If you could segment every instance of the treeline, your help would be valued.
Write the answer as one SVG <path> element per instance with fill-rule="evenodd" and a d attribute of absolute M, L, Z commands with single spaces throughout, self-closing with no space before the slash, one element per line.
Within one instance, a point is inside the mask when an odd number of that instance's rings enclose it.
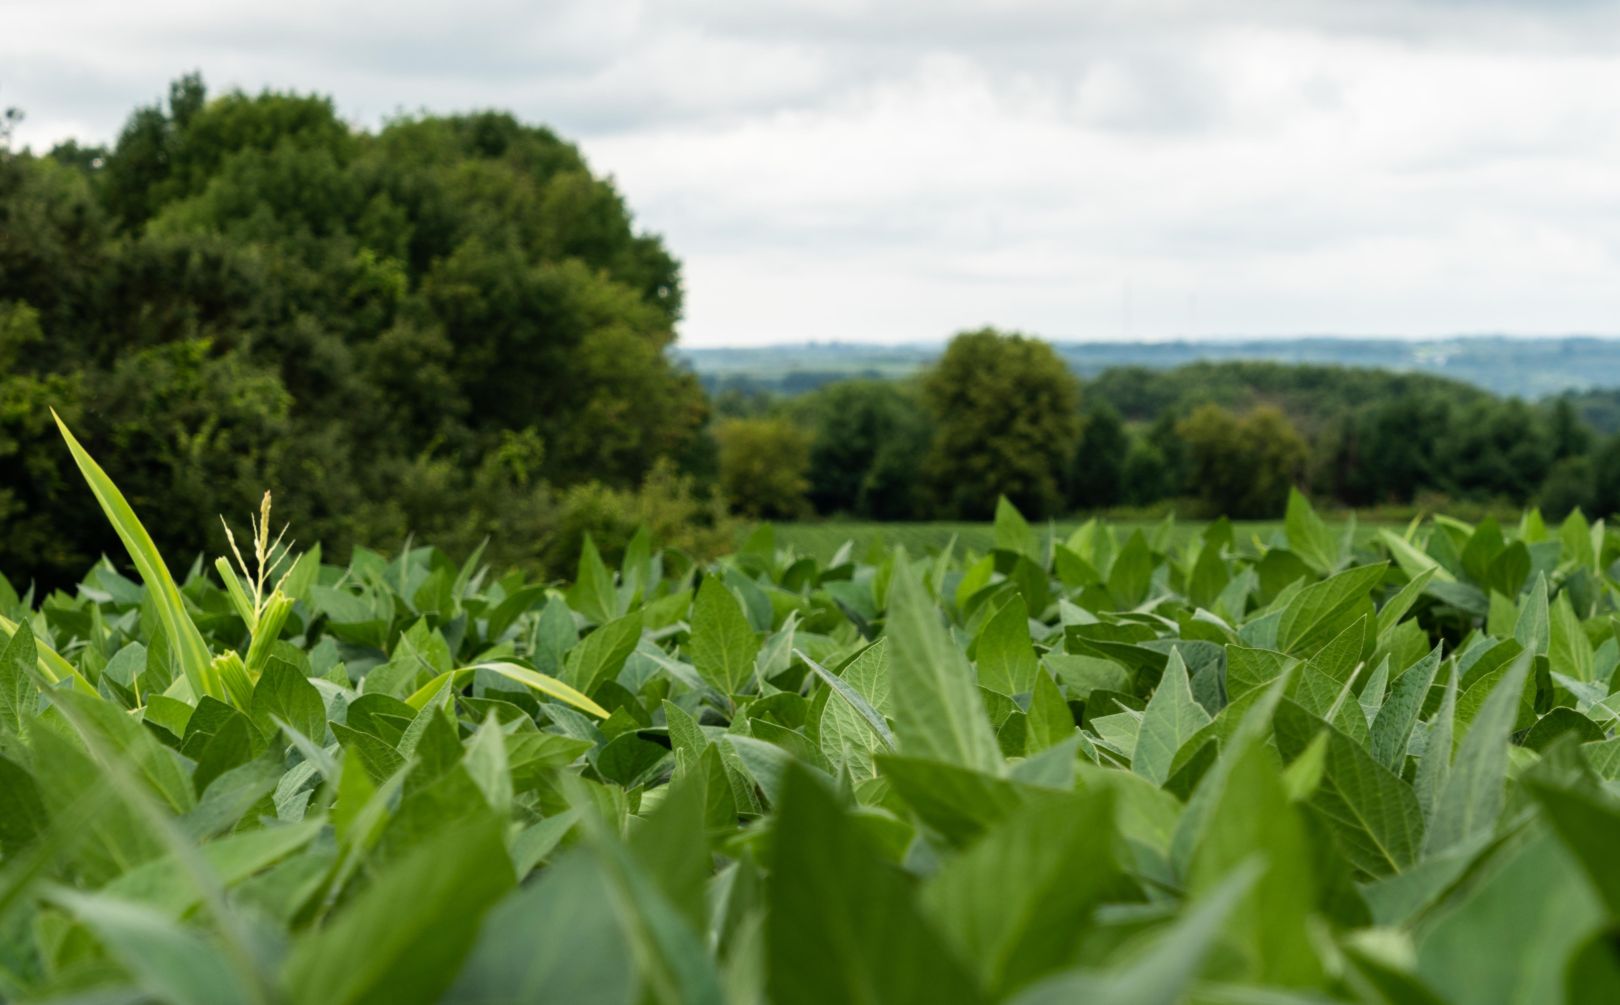
<path fill-rule="evenodd" d="M 1459 501 L 1516 506 L 1534 502 L 1557 516 L 1579 507 L 1596 515 L 1620 511 L 1620 437 L 1597 435 L 1580 412 L 1587 399 L 1564 397 L 1533 404 L 1440 378 L 1367 369 L 1246 362 L 1194 364 L 1170 370 L 1122 367 L 1081 383 L 1045 343 L 986 330 L 956 337 L 937 365 L 913 381 L 842 381 L 796 396 L 731 391 L 716 396 L 721 480 L 738 508 L 754 516 L 844 515 L 872 519 L 978 519 L 989 515 L 1000 490 L 1027 513 L 1050 517 L 1086 510 L 1173 504 L 1185 514 L 1263 518 L 1281 515 L 1290 485 L 1304 486 L 1320 500 L 1348 507 L 1432 507 Z M 770 479 L 755 472 L 773 457 Z"/>
<path fill-rule="evenodd" d="M 1291 484 L 1347 505 L 1406 503 L 1441 496 L 1610 512 L 1620 507 L 1620 446 L 1591 434 L 1572 402 L 1531 406 L 1437 379 L 1331 368 L 1230 364 L 1108 372 L 1082 386 L 1046 342 L 988 330 L 965 333 L 919 378 L 842 381 L 799 395 L 721 393 L 712 401 L 671 351 L 683 299 L 679 265 L 657 237 L 638 232 L 620 194 L 555 134 L 496 112 L 400 118 L 373 132 L 346 125 L 326 98 L 282 93 L 209 95 L 196 76 L 178 79 L 164 103 L 136 110 L 112 146 L 13 151 L 0 128 L 0 570 L 47 587 L 69 583 L 119 544 L 80 484 L 49 417 L 55 407 L 107 465 L 170 556 L 223 551 L 219 516 L 251 513 L 267 487 L 296 535 L 340 558 L 358 544 L 391 549 L 414 533 L 463 554 L 490 539 L 490 559 L 568 570 L 587 531 L 611 554 L 645 523 L 669 546 L 703 552 L 728 543 L 734 517 L 847 516 L 886 520 L 987 517 L 1002 493 L 1033 517 L 1120 506 L 1175 505 L 1188 514 L 1276 515 Z"/>

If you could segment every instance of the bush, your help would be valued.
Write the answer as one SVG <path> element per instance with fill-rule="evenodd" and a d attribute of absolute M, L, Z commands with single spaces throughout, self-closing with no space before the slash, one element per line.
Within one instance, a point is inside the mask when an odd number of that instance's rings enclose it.
<path fill-rule="evenodd" d="M 790 420 L 778 418 L 729 419 L 717 425 L 715 435 L 719 448 L 719 475 L 721 490 L 734 511 L 746 517 L 792 519 L 807 515 L 811 440 L 810 435 Z"/>

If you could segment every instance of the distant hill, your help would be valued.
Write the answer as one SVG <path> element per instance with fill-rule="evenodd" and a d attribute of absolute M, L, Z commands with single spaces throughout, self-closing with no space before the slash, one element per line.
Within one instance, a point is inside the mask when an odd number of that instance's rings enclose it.
<path fill-rule="evenodd" d="M 1431 340 L 1326 337 L 1155 342 L 1055 342 L 1056 349 L 1078 374 L 1089 379 L 1106 370 L 1124 367 L 1167 369 L 1197 362 L 1252 361 L 1367 367 L 1440 376 L 1472 384 L 1497 394 L 1535 399 L 1566 392 L 1620 387 L 1620 338 L 1591 337 L 1531 338 L 1500 336 L 1465 336 Z M 943 344 L 876 345 L 830 342 L 754 348 L 684 349 L 679 351 L 712 391 L 730 387 L 798 393 L 832 381 L 854 377 L 900 377 L 919 370 L 939 353 Z"/>

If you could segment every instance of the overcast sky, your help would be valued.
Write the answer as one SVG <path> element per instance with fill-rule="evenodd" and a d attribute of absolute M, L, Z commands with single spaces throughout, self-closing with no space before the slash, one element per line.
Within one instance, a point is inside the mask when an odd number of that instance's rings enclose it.
<path fill-rule="evenodd" d="M 132 107 L 158 99 L 173 76 L 200 68 L 211 89 L 276 87 L 329 93 L 345 117 L 368 127 L 399 111 L 503 107 L 578 141 L 595 169 L 614 175 L 644 227 L 662 234 L 685 266 L 688 310 L 681 338 L 692 347 L 808 340 L 925 341 L 988 322 L 1057 339 L 1293 334 L 1620 333 L 1620 4 L 1593 0 L 1262 0 L 1243 2 L 1152 0 L 713 0 L 463 0 L 440 4 L 310 0 L 245 5 L 214 0 L 7 0 L 0 14 L 0 103 L 25 109 L 21 140 L 40 148 L 65 137 L 110 141 Z"/>

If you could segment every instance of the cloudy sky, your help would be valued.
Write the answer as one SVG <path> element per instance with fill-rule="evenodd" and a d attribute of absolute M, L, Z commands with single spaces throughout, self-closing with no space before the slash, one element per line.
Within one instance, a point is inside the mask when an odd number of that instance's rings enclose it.
<path fill-rule="evenodd" d="M 330 93 L 345 117 L 368 127 L 399 111 L 506 107 L 579 141 L 595 168 L 615 176 L 643 226 L 662 233 L 685 264 L 689 310 L 681 333 L 688 346 L 819 340 L 928 341 L 986 322 L 1061 339 L 1291 334 L 1620 333 L 1620 5 L 1596 0 L 791 0 L 463 0 L 422 6 L 397 0 L 289 0 L 248 6 L 211 0 L 8 0 L 0 20 L 0 103 L 24 108 L 23 142 L 113 138 L 130 108 L 159 98 L 171 77 L 200 68 L 212 89 L 277 87 Z"/>

